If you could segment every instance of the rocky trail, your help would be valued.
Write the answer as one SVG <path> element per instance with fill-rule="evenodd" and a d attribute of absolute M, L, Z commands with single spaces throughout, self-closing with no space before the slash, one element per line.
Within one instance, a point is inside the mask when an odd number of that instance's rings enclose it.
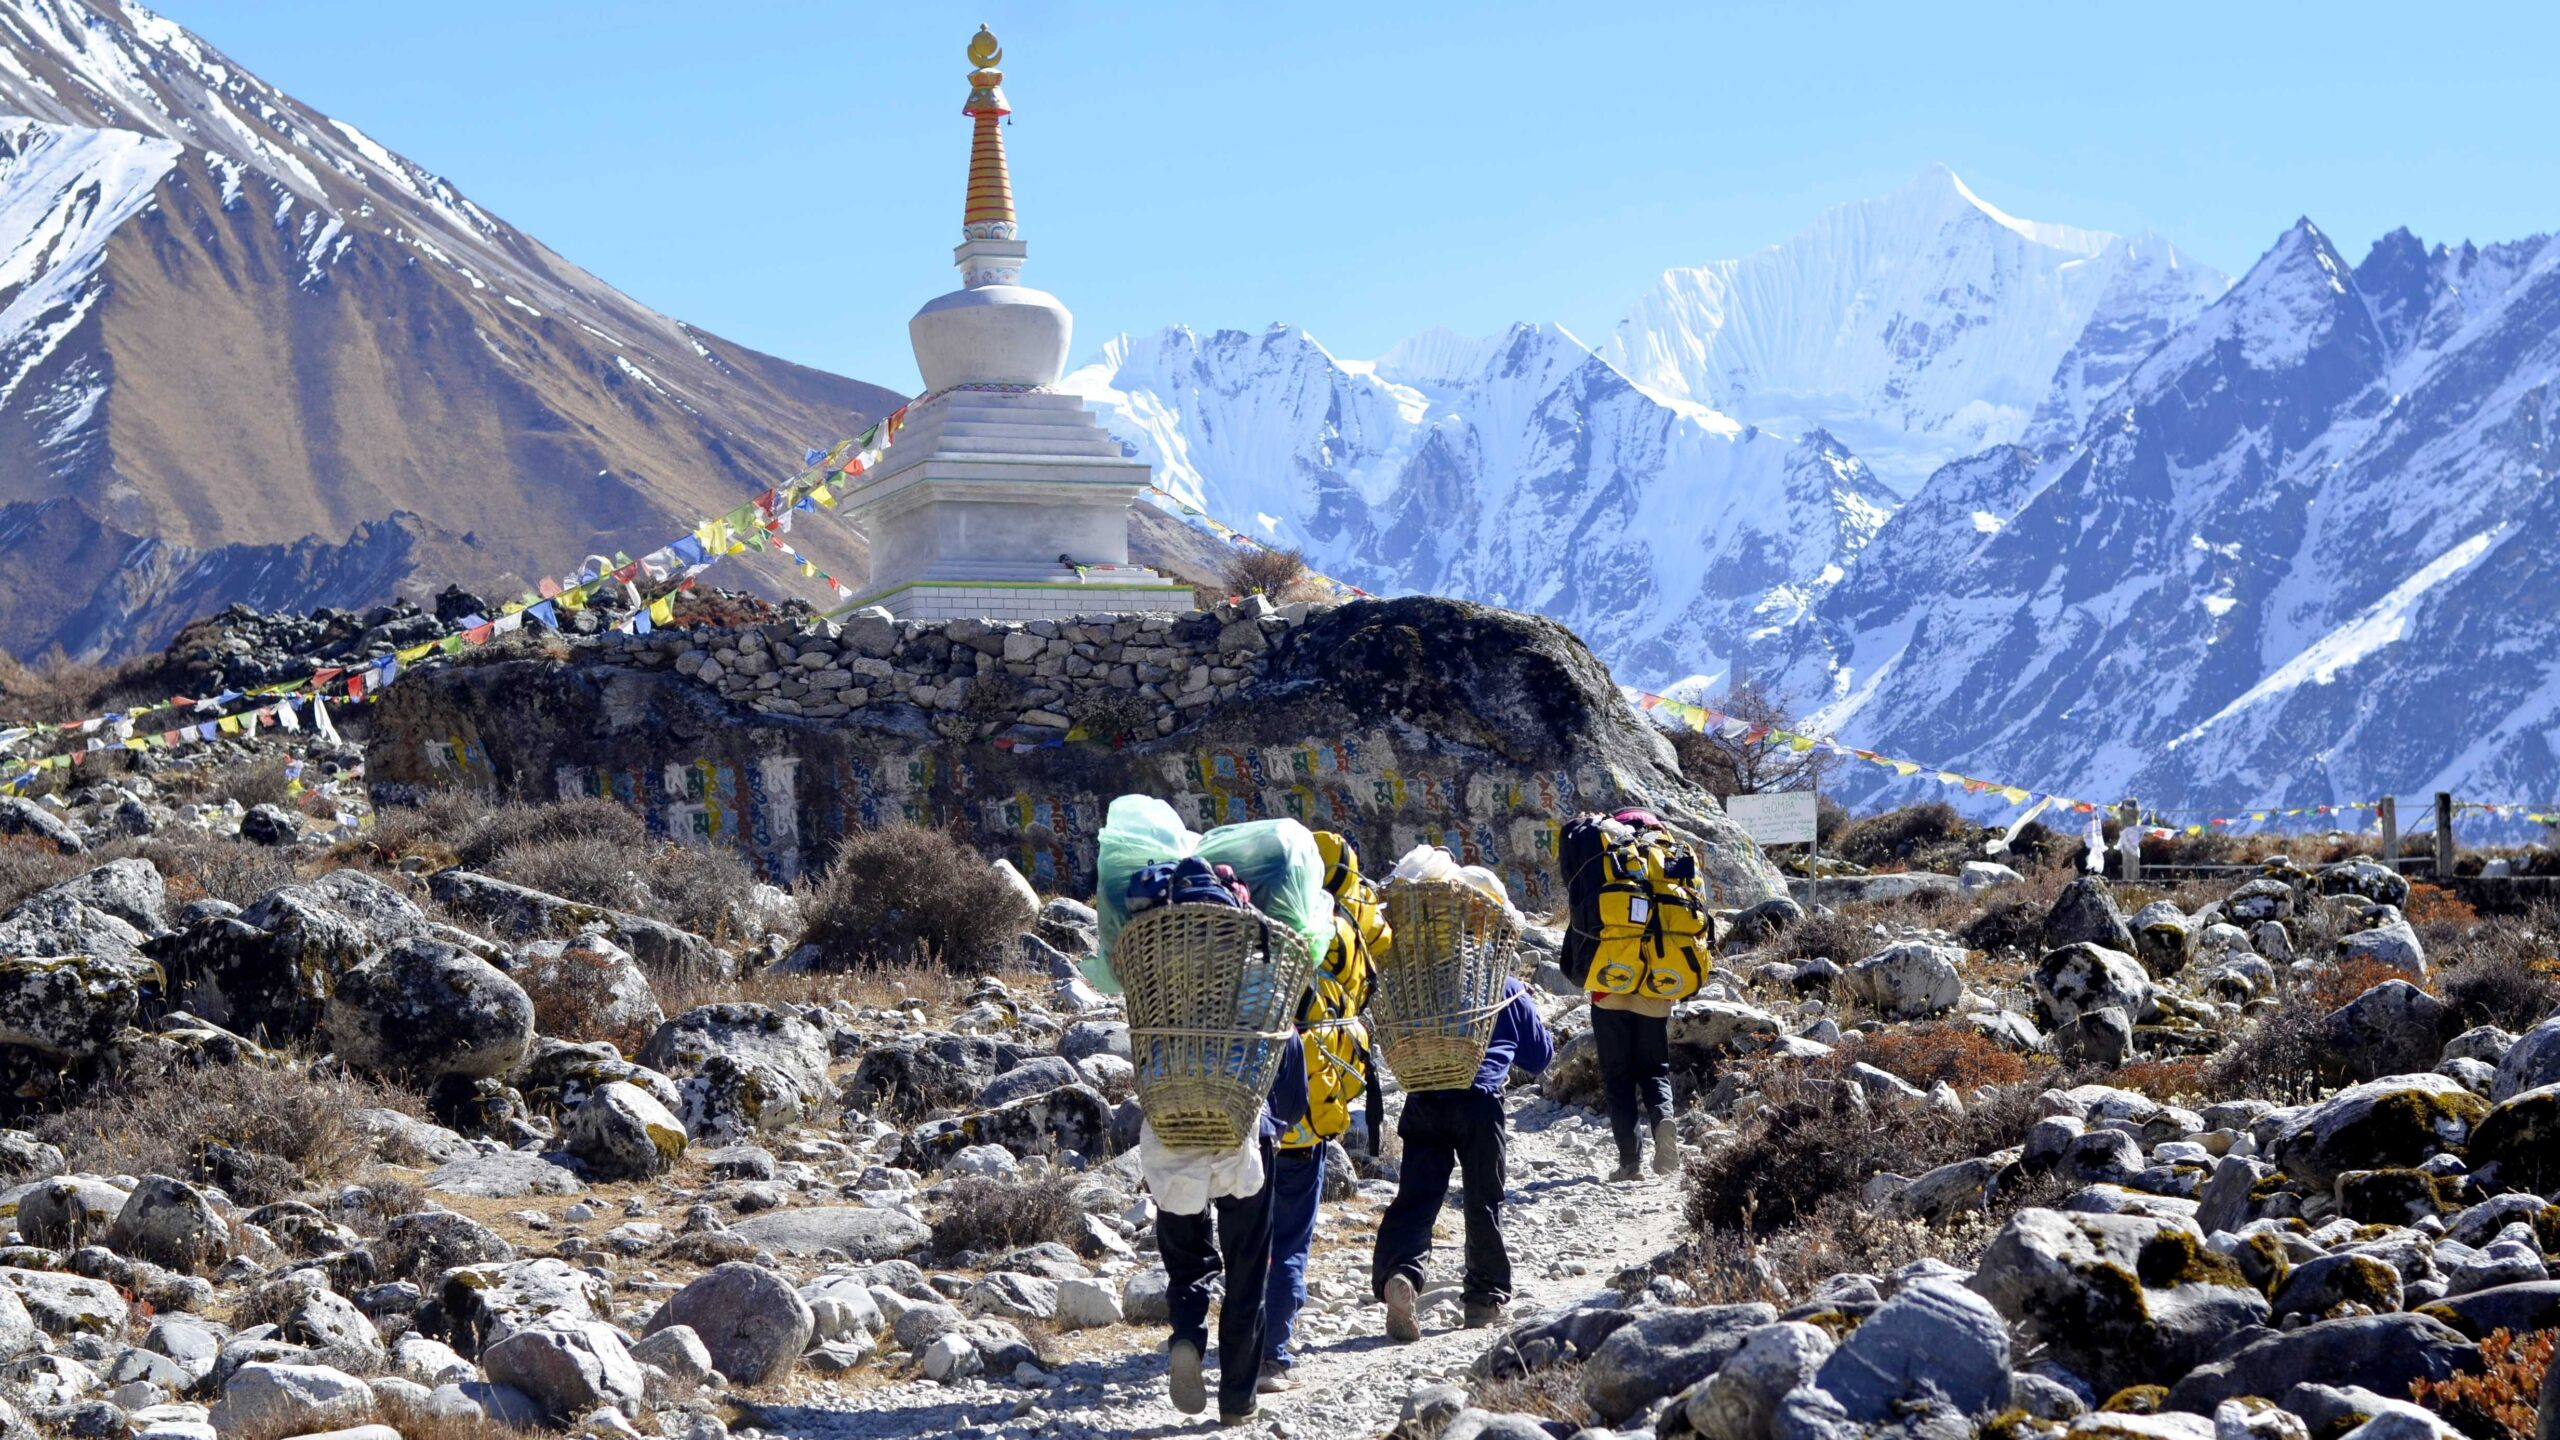
<path fill-rule="evenodd" d="M 1377 1217 L 1395 1189 L 1391 1182 L 1372 1180 L 1350 1201 L 1325 1203 L 1309 1271 L 1310 1300 L 1300 1319 L 1296 1389 L 1263 1399 L 1261 1415 L 1230 1433 L 1295 1437 L 1372 1437 L 1394 1428 L 1417 1390 L 1442 1381 L 1461 1383 L 1502 1331 L 1461 1329 L 1456 1273 L 1461 1222 L 1454 1188 L 1436 1232 L 1431 1281 L 1423 1295 L 1424 1337 L 1410 1347 L 1391 1343 L 1383 1334 L 1383 1310 L 1369 1297 L 1368 1262 Z M 814 1440 L 867 1440 L 939 1434 L 955 1437 L 1140 1437 L 1218 1431 L 1214 1415 L 1183 1416 L 1168 1402 L 1163 1354 L 1167 1334 L 1161 1322 L 1125 1325 L 1067 1338 L 1067 1359 L 1031 1390 L 989 1377 L 955 1386 L 922 1378 L 885 1386 L 816 1381 L 786 1403 L 758 1406 L 751 1419 L 759 1430 Z M 1578 1109 L 1531 1098 L 1514 1104 L 1505 1228 L 1515 1270 L 1514 1324 L 1547 1319 L 1606 1289 L 1618 1272 L 1652 1259 L 1671 1244 L 1682 1202 L 1676 1177 L 1612 1186 L 1603 1177 L 1613 1158 L 1605 1123 Z"/>

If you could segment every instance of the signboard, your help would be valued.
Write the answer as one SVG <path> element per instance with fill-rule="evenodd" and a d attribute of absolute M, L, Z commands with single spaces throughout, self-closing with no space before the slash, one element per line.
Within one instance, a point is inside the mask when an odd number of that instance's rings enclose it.
<path fill-rule="evenodd" d="M 1724 802 L 1727 815 L 1763 847 L 1784 844 L 1812 844 L 1817 838 L 1817 796 L 1812 790 L 1774 793 L 1733 795 Z"/>

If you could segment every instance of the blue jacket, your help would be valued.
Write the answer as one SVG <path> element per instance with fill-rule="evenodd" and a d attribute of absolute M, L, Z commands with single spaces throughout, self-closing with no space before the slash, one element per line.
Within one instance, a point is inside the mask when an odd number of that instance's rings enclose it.
<path fill-rule="evenodd" d="M 1555 1056 L 1552 1038 L 1539 1015 L 1527 986 L 1517 977 L 1506 980 L 1504 993 L 1509 1002 L 1497 1018 L 1486 1054 L 1472 1088 L 1499 1097 L 1510 1073 L 1515 1067 L 1534 1075 L 1544 1072 Z"/>
<path fill-rule="evenodd" d="M 1267 1098 L 1262 1117 L 1261 1132 L 1263 1140 L 1274 1142 L 1307 1115 L 1309 1104 L 1309 1097 L 1303 1045 L 1293 1040 L 1284 1047 L 1283 1061 Z"/>

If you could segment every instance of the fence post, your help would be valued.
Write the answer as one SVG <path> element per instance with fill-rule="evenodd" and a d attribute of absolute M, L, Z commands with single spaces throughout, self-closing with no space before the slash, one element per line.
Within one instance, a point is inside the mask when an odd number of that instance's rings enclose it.
<path fill-rule="evenodd" d="M 2382 839 L 2382 858 L 2385 865 L 2396 873 L 2399 869 L 2401 841 L 2395 796 L 2385 795 L 2378 800 L 2377 809 Z"/>
<path fill-rule="evenodd" d="M 2453 877 L 2455 861 L 2454 813 L 2454 800 L 2451 792 L 2437 792 L 2435 799 L 2436 836 L 2435 841 L 2435 882 L 2440 885 L 2448 884 Z"/>
<path fill-rule="evenodd" d="M 2123 879 L 2128 883 L 2138 883 L 2142 877 L 2142 865 L 2140 849 L 2140 807 L 2135 799 L 2128 797 L 2117 807 L 2121 827 L 2119 847 L 2123 862 Z M 2124 844 L 2122 837 L 2129 834 L 2133 837 L 2130 844 Z"/>

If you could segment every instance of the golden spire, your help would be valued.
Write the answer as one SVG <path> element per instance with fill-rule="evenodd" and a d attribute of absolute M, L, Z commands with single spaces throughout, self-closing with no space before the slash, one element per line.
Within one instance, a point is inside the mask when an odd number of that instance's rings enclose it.
<path fill-rule="evenodd" d="M 982 24 L 966 47 L 973 69 L 969 77 L 972 88 L 963 112 L 975 120 L 970 167 L 964 206 L 964 240 L 1015 240 L 1016 219 L 999 122 L 1010 110 L 999 86 L 1004 76 L 993 67 L 1002 61 L 1002 46 L 989 29 Z"/>

